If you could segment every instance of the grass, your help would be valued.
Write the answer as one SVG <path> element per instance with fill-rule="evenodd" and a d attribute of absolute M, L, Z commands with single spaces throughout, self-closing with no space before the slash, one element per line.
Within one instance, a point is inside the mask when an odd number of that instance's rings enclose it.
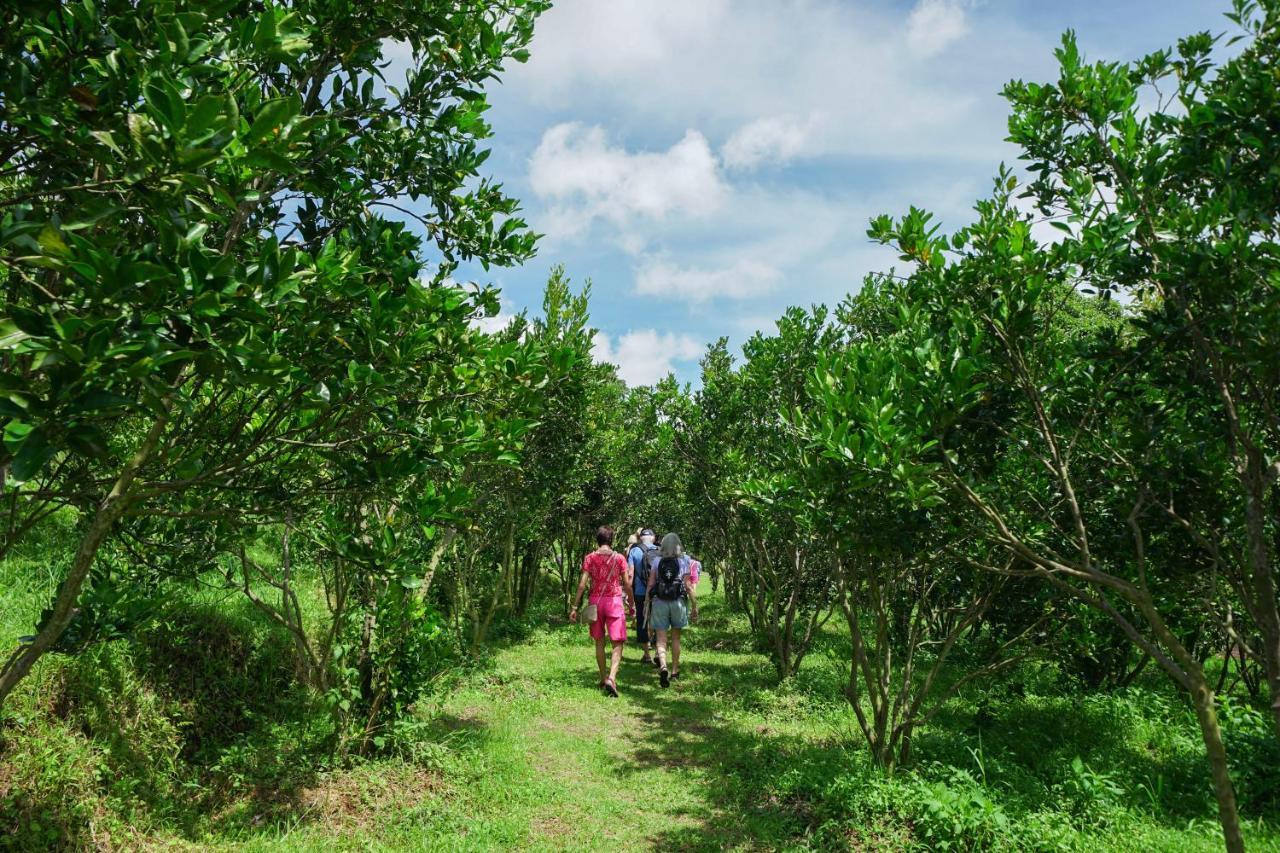
<path fill-rule="evenodd" d="M 92 646 L 78 657 L 49 656 L 14 697 L 0 729 L 0 848 L 109 848 L 262 850 L 719 849 L 1218 850 L 1220 846 L 1193 720 L 1157 679 L 1123 693 L 1080 695 L 1062 686 L 1052 668 L 1027 666 L 1002 683 L 969 693 L 916 738 L 916 765 L 889 778 L 868 764 L 852 714 L 840 693 L 846 673 L 839 633 L 827 637 L 796 678 L 778 686 L 766 658 L 752 650 L 746 626 L 714 596 L 704 596 L 703 621 L 688 633 L 682 678 L 665 691 L 629 647 L 614 701 L 599 694 L 587 633 L 545 611 L 501 628 L 490 658 L 441 677 L 416 707 L 410 748 L 374 760 L 335 762 L 326 753 L 327 719 L 316 698 L 292 687 L 288 639 L 233 591 L 206 588 L 172 591 L 155 619 L 134 638 Z M 26 632 L 50 593 L 56 568 L 16 557 L 0 565 L 0 637 L 7 645 Z M 1280 850 L 1280 833 L 1257 806 L 1246 829 L 1251 850 Z M 1263 765 L 1251 792 L 1264 804 L 1276 776 Z"/>
<path fill-rule="evenodd" d="M 591 649 L 582 629 L 556 624 L 498 652 L 488 668 L 460 679 L 438 704 L 424 713 L 432 741 L 445 745 L 432 792 L 423 803 L 389 808 L 385 819 L 346 835 L 323 822 L 304 823 L 247 849 L 277 845 L 303 850 L 371 844 L 380 849 L 665 849 L 720 850 L 939 848 L 949 838 L 953 849 L 1219 850 L 1220 842 L 1204 790 L 1184 802 L 1178 785 L 1199 785 L 1195 730 L 1168 724 L 1169 704 L 1142 705 L 1143 693 L 1092 701 L 1036 696 L 997 706 L 985 734 L 943 729 L 920 739 L 920 768 L 887 780 L 867 764 L 842 701 L 814 690 L 836 674 L 834 658 L 818 664 L 795 684 L 776 686 L 765 658 L 741 648 L 740 627 L 714 598 L 704 605 L 705 623 L 690 631 L 683 678 L 666 691 L 631 651 L 620 675 L 621 699 L 606 699 L 597 691 Z M 1121 775 L 1139 768 L 1165 777 L 1161 801 L 1144 809 L 1144 791 Z M 1251 849 L 1280 849 L 1276 829 L 1252 824 Z M 1073 773 L 1070 760 L 1082 752 L 1087 756 L 1082 773 Z M 981 748 L 954 757 L 964 742 Z"/>

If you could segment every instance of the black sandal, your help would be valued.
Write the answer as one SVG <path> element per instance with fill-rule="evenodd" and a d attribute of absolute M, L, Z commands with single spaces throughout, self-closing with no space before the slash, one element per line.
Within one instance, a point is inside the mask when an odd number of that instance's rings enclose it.
<path fill-rule="evenodd" d="M 670 683 L 670 675 L 667 668 L 663 667 L 660 671 L 660 682 L 662 687 L 665 688 L 669 687 Z"/>
<path fill-rule="evenodd" d="M 606 693 L 612 698 L 618 698 L 619 694 L 615 683 L 610 679 L 605 681 L 603 686 Z"/>

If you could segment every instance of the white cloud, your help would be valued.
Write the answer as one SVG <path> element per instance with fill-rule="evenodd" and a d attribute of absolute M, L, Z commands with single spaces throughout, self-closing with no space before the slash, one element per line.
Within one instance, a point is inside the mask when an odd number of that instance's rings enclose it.
<path fill-rule="evenodd" d="M 774 116 L 753 121 L 736 130 L 721 148 L 721 157 L 726 167 L 733 169 L 749 169 L 770 163 L 782 164 L 790 160 L 800 153 L 808 139 L 813 126 L 813 121 L 802 121 L 790 116 Z"/>
<path fill-rule="evenodd" d="M 919 0 L 908 17 L 907 41 L 913 50 L 922 56 L 930 56 L 938 53 L 950 44 L 965 35 L 969 29 L 965 8 L 960 0 Z"/>
<path fill-rule="evenodd" d="M 493 317 L 481 317 L 473 318 L 472 322 L 472 326 L 478 330 L 487 334 L 495 334 L 504 330 L 514 318 L 514 314 L 501 312 Z"/>
<path fill-rule="evenodd" d="M 500 300 L 499 312 L 491 317 L 472 317 L 471 326 L 479 331 L 489 334 L 495 334 L 504 330 L 516 316 L 511 301 L 504 296 Z"/>
<path fill-rule="evenodd" d="M 608 335 L 597 331 L 594 342 L 593 355 L 597 362 L 617 364 L 619 377 L 630 386 L 648 385 L 657 382 L 673 371 L 673 362 L 699 359 L 703 351 L 701 344 L 689 335 L 658 331 L 654 329 L 629 330 L 618 339 L 616 346 Z"/>
<path fill-rule="evenodd" d="M 997 94 L 1007 78 L 1034 68 L 1052 69 L 1051 40 L 1021 26 L 1009 16 L 985 16 L 981 27 L 969 25 L 973 0 L 917 0 L 912 12 L 894 11 L 890 4 L 833 0 L 775 0 L 731 3 L 726 0 L 561 0 L 539 20 L 528 65 L 510 70 L 494 102 L 531 116 L 608 116 L 610 131 L 628 139 L 674 137 L 692 126 L 719 143 L 763 117 L 822 116 L 821 132 L 808 135 L 801 154 L 904 159 L 923 156 L 955 162 L 998 162 L 1002 153 L 1006 106 Z M 970 36 L 922 69 L 920 56 L 939 51 L 967 32 Z"/>
<path fill-rule="evenodd" d="M 640 295 L 675 298 L 697 303 L 718 297 L 742 299 L 763 295 L 774 289 L 781 276 L 777 269 L 766 263 L 750 260 L 738 260 L 728 267 L 708 268 L 681 267 L 658 259 L 649 259 L 637 270 L 635 292 Z"/>
<path fill-rule="evenodd" d="M 690 130 L 666 151 L 634 153 L 610 144 L 603 128 L 575 123 L 561 123 L 546 130 L 529 162 L 529 183 L 536 196 L 551 207 L 546 220 L 536 224 L 558 237 L 580 236 L 596 220 L 606 220 L 622 228 L 637 220 L 661 220 L 673 215 L 695 217 L 713 213 L 721 204 L 727 190 L 719 174 L 717 161 L 702 133 Z"/>

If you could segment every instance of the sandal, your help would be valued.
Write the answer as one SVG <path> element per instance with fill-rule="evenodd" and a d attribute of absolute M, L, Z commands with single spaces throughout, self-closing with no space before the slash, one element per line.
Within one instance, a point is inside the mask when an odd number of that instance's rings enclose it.
<path fill-rule="evenodd" d="M 618 698 L 619 694 L 616 685 L 611 679 L 605 681 L 603 686 L 606 693 L 612 698 Z"/>
<path fill-rule="evenodd" d="M 664 667 L 660 671 L 660 682 L 662 687 L 665 688 L 669 687 L 670 683 L 670 675 L 668 669 Z"/>

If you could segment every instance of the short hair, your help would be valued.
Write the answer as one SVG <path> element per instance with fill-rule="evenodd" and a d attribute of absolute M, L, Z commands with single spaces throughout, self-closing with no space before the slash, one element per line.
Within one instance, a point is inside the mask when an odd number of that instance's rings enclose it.
<path fill-rule="evenodd" d="M 614 538 L 614 530 L 608 526 L 600 526 L 596 532 L 596 540 L 599 545 L 612 545 Z"/>

